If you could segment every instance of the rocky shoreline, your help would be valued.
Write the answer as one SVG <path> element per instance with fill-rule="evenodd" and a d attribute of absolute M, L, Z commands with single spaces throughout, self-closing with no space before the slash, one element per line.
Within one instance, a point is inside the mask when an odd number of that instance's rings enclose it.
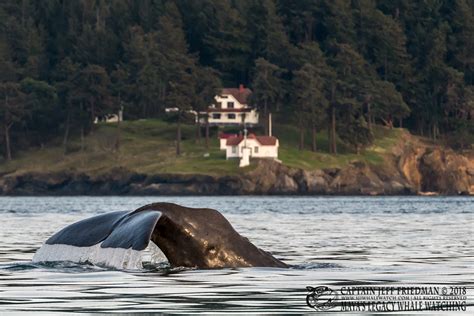
<path fill-rule="evenodd" d="M 64 172 L 52 173 L 28 173 L 3 175 L 0 179 L 0 194 L 15 196 L 48 195 L 58 196 L 65 195 L 237 195 L 417 195 L 474 195 L 474 160 L 472 155 L 461 155 L 450 150 L 437 147 L 425 147 L 406 144 L 387 156 L 384 163 L 379 165 L 370 165 L 366 163 L 355 161 L 343 168 L 331 168 L 310 171 L 288 167 L 274 161 L 260 160 L 253 170 L 241 175 L 221 176 L 178 174 L 165 174 L 149 175 L 137 173 L 121 168 L 116 168 L 96 176 Z"/>
<path fill-rule="evenodd" d="M 444 147 L 434 145 L 405 133 L 391 150 L 383 153 L 383 162 L 374 165 L 355 160 L 342 168 L 329 168 L 314 170 L 306 170 L 289 167 L 272 160 L 258 160 L 254 169 L 238 175 L 221 176 L 196 174 L 143 174 L 119 167 L 95 175 L 68 171 L 49 173 L 18 171 L 0 175 L 0 195 L 17 196 L 51 195 L 55 196 L 74 195 L 207 195 L 418 195 L 474 195 L 474 151 L 460 153 Z"/>

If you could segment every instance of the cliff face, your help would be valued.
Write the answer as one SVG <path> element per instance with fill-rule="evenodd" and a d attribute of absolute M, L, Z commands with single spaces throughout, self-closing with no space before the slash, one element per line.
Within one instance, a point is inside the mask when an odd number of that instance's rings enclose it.
<path fill-rule="evenodd" d="M 386 155 L 384 163 L 376 166 L 355 161 L 343 168 L 322 169 L 310 171 L 292 168 L 269 160 L 259 160 L 254 170 L 238 176 L 217 176 L 170 174 L 148 175 L 131 172 L 125 169 L 117 168 L 97 176 L 68 173 L 43 174 L 39 173 L 15 174 L 5 175 L 0 178 L 0 194 L 7 195 L 183 195 L 276 194 L 339 195 L 410 195 L 415 194 L 474 195 L 474 157 L 472 153 L 462 155 L 451 150 L 423 144 L 412 140 L 401 140 L 400 145 L 394 148 L 392 152 Z"/>
<path fill-rule="evenodd" d="M 453 151 L 453 150 L 436 146 L 427 146 L 417 142 L 413 143 L 407 142 L 402 150 L 394 153 L 394 157 L 397 161 L 397 168 L 415 191 L 421 193 L 436 193 L 448 195 L 453 195 L 464 194 L 462 195 L 474 194 L 474 152 L 460 154 Z"/>

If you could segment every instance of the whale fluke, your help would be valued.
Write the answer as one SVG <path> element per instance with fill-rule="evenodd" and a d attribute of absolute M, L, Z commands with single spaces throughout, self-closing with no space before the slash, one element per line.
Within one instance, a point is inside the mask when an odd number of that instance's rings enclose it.
<path fill-rule="evenodd" d="M 173 267 L 219 268 L 234 267 L 288 267 L 284 263 L 254 245 L 246 238 L 237 233 L 224 216 L 216 210 L 201 208 L 190 208 L 170 203 L 155 203 L 140 208 L 132 212 L 113 212 L 97 216 L 77 222 L 66 227 L 48 239 L 35 255 L 33 261 L 62 261 L 85 262 L 131 268 L 139 266 L 139 251 L 145 250 L 151 241 L 158 246 Z"/>

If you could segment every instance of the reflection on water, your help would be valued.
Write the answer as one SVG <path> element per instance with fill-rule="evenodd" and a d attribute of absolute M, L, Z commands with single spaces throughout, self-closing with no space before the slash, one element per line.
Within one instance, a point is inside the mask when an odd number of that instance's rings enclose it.
<path fill-rule="evenodd" d="M 212 309 L 223 311 L 310 312 L 305 302 L 306 286 L 376 285 L 381 286 L 397 285 L 456 284 L 470 287 L 468 294 L 472 299 L 474 252 L 474 198 L 412 197 L 165 197 L 83 197 L 13 198 L 1 197 L 0 202 L 0 311 L 87 312 L 122 312 L 181 311 L 194 312 Z M 104 212 L 135 209 L 145 204 L 158 201 L 169 201 L 193 207 L 208 207 L 220 210 L 241 234 L 245 235 L 255 244 L 291 265 L 292 269 L 256 268 L 211 270 L 175 269 L 165 265 L 146 265 L 141 271 L 119 271 L 88 265 L 78 265 L 70 263 L 38 264 L 29 261 L 45 239 L 62 227 L 77 220 Z"/>

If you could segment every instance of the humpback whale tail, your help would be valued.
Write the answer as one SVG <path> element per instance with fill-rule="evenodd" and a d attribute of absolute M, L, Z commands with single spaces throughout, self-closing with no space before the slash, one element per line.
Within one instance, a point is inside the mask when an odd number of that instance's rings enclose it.
<path fill-rule="evenodd" d="M 150 244 L 158 247 L 172 266 L 205 268 L 244 267 L 258 266 L 263 267 L 288 267 L 284 263 L 254 245 L 246 238 L 238 234 L 222 214 L 215 210 L 205 209 L 189 208 L 170 203 L 155 203 L 140 208 L 131 212 L 113 212 L 93 217 L 71 224 L 50 237 L 34 256 L 33 261 L 39 262 L 46 261 L 60 261 L 87 262 L 120 268 L 133 269 L 141 268 L 141 254 Z"/>

